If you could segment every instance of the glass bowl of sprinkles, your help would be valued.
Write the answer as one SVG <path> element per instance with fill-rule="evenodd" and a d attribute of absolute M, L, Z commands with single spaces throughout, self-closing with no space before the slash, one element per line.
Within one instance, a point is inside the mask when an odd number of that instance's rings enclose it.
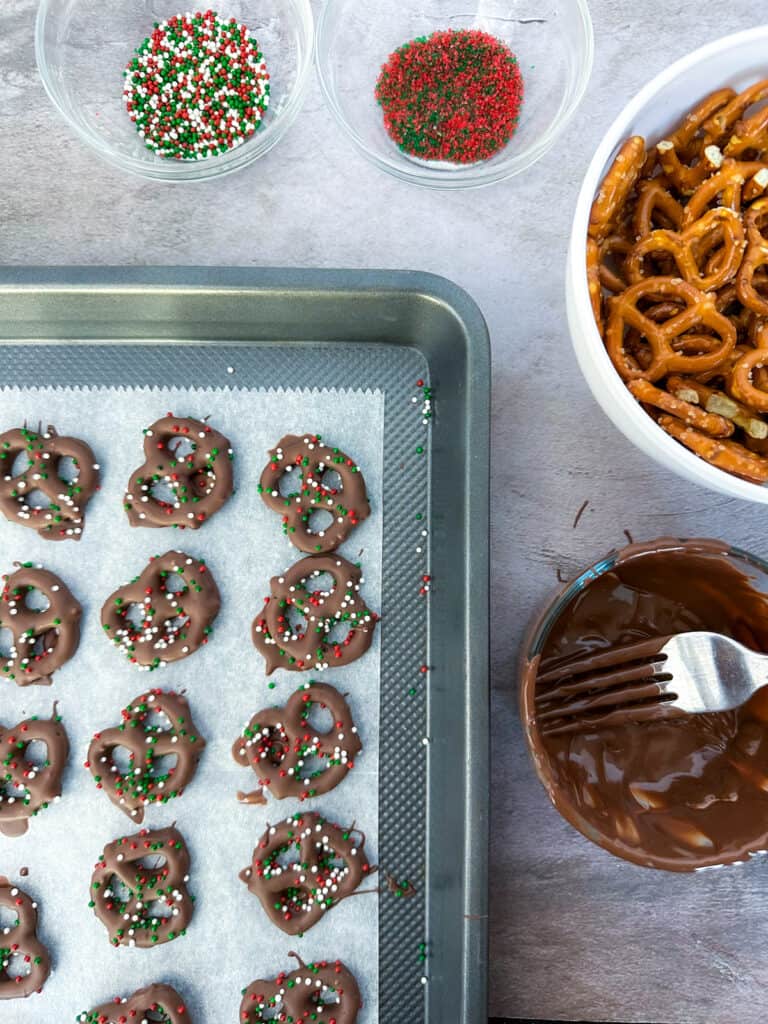
<path fill-rule="evenodd" d="M 382 170 L 417 185 L 441 189 L 469 188 L 492 184 L 524 171 L 551 148 L 579 105 L 591 74 L 593 55 L 593 30 L 586 0 L 469 0 L 433 0 L 428 4 L 402 0 L 328 0 L 319 16 L 316 47 L 318 72 L 323 90 L 334 116 L 365 156 Z"/>
<path fill-rule="evenodd" d="M 303 104 L 312 64 L 314 23 L 309 0 L 224 0 L 215 7 L 183 7 L 174 0 L 132 0 L 129 4 L 104 0 L 40 0 L 36 31 L 36 54 L 41 77 L 50 98 L 81 139 L 112 164 L 146 178 L 164 181 L 194 181 L 215 178 L 243 168 L 272 150 L 293 123 Z"/>

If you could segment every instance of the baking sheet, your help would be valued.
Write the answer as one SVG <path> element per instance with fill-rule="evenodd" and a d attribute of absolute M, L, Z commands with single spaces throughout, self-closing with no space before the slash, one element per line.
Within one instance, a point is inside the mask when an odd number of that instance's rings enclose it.
<path fill-rule="evenodd" d="M 250 643 L 250 623 L 268 591 L 269 578 L 302 556 L 283 536 L 278 518 L 259 501 L 255 488 L 269 448 L 285 433 L 309 430 L 323 435 L 354 457 L 365 471 L 373 512 L 339 552 L 364 566 L 363 594 L 372 609 L 381 609 L 382 518 L 381 512 L 384 399 L 379 391 L 251 391 L 235 389 L 93 389 L 1 389 L 2 428 L 40 421 L 89 440 L 102 467 L 102 490 L 89 505 L 84 539 L 78 544 L 46 542 L 24 528 L 0 522 L 0 564 L 7 572 L 15 560 L 40 562 L 66 580 L 84 607 L 83 635 L 78 655 L 56 675 L 53 688 L 6 689 L 1 721 L 11 724 L 31 714 L 47 715 L 57 699 L 73 747 L 61 802 L 33 819 L 26 837 L 12 840 L 0 836 L 0 867 L 40 901 L 41 936 L 53 953 L 54 971 L 41 996 L 13 1003 L 13 1024 L 39 1024 L 53 1012 L 64 1021 L 116 994 L 126 995 L 155 980 L 177 984 L 198 1022 L 236 1021 L 241 989 L 257 977 L 271 977 L 291 965 L 287 952 L 294 949 L 306 959 L 342 959 L 358 977 L 365 1005 L 360 1024 L 378 1020 L 378 896 L 349 899 L 331 910 L 304 938 L 288 937 L 268 922 L 259 902 L 238 879 L 268 821 L 274 822 L 309 804 L 334 822 L 355 823 L 365 832 L 368 860 L 378 862 L 378 727 L 380 629 L 371 650 L 356 663 L 321 677 L 346 692 L 365 747 L 353 771 L 337 789 L 310 804 L 272 800 L 267 807 L 238 805 L 235 793 L 252 788 L 256 776 L 231 762 L 230 746 L 255 710 L 285 701 L 307 675 L 276 672 L 269 690 L 261 658 Z M 103 845 L 137 829 L 97 788 L 83 764 L 92 732 L 118 722 L 121 708 L 150 686 L 186 690 L 197 726 L 209 742 L 196 777 L 182 797 L 147 813 L 144 826 L 161 827 L 176 821 L 193 856 L 190 889 L 196 898 L 195 915 L 185 937 L 151 950 L 111 948 L 106 930 L 88 908 L 90 874 Z M 222 607 L 211 643 L 186 660 L 154 673 L 138 672 L 103 637 L 98 616 L 103 599 L 143 568 L 151 555 L 177 547 L 207 561 L 222 593 Z M 201 531 L 131 530 L 121 507 L 125 483 L 142 460 L 142 429 L 168 411 L 211 420 L 234 443 L 237 493 Z M 29 878 L 19 879 L 20 867 L 29 867 Z"/>

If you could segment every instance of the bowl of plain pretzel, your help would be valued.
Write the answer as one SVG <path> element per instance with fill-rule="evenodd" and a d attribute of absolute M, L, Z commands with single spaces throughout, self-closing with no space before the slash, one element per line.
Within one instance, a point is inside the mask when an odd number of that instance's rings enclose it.
<path fill-rule="evenodd" d="M 768 504 L 768 55 L 768 25 L 719 40 L 678 61 L 643 88 L 611 126 L 588 169 L 577 204 L 567 266 L 568 317 L 577 359 L 596 399 L 617 427 L 639 448 L 684 477 L 731 496 Z"/>

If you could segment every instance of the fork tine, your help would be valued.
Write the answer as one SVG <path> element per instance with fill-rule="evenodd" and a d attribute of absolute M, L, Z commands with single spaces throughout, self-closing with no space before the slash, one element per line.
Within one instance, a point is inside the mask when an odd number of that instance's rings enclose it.
<path fill-rule="evenodd" d="M 580 677 L 574 682 L 567 682 L 541 693 L 536 693 L 535 700 L 536 705 L 544 705 L 554 701 L 601 689 L 606 690 L 627 683 L 645 680 L 664 671 L 664 660 L 653 662 L 648 662 L 641 664 L 631 664 L 624 668 L 617 668 L 611 671 Z"/>
<path fill-rule="evenodd" d="M 648 677 L 646 672 L 645 682 L 626 686 L 621 686 L 597 693 L 587 693 L 582 696 L 537 713 L 538 722 L 544 722 L 583 715 L 606 708 L 615 709 L 627 709 L 664 696 L 664 687 L 660 682 Z"/>
<path fill-rule="evenodd" d="M 566 678 L 598 672 L 602 669 L 630 662 L 654 659 L 670 637 L 660 637 L 612 648 L 576 659 L 572 659 L 540 673 L 537 678 L 537 684 L 542 685 L 558 682 Z"/>
<path fill-rule="evenodd" d="M 584 715 L 569 721 L 554 722 L 541 728 L 541 736 L 550 737 L 588 732 L 614 726 L 638 723 L 653 720 L 665 720 L 677 717 L 684 717 L 684 712 L 665 701 L 661 700 L 630 709 L 623 708 L 589 716 Z"/>

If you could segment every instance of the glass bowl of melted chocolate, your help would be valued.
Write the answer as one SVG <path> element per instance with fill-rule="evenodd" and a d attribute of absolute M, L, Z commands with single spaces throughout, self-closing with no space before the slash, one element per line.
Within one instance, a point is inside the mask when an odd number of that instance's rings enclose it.
<path fill-rule="evenodd" d="M 535 713 L 539 675 L 568 661 L 628 643 L 690 631 L 709 630 L 729 635 L 758 652 L 768 652 L 768 563 L 716 540 L 664 541 L 631 545 L 593 565 L 559 593 L 530 632 L 522 671 L 521 710 L 528 745 L 538 774 L 558 812 L 587 837 L 611 853 L 639 865 L 681 872 L 740 862 L 768 850 L 768 688 L 758 692 L 746 705 L 734 711 L 647 722 L 630 721 L 582 732 L 543 736 Z"/>

